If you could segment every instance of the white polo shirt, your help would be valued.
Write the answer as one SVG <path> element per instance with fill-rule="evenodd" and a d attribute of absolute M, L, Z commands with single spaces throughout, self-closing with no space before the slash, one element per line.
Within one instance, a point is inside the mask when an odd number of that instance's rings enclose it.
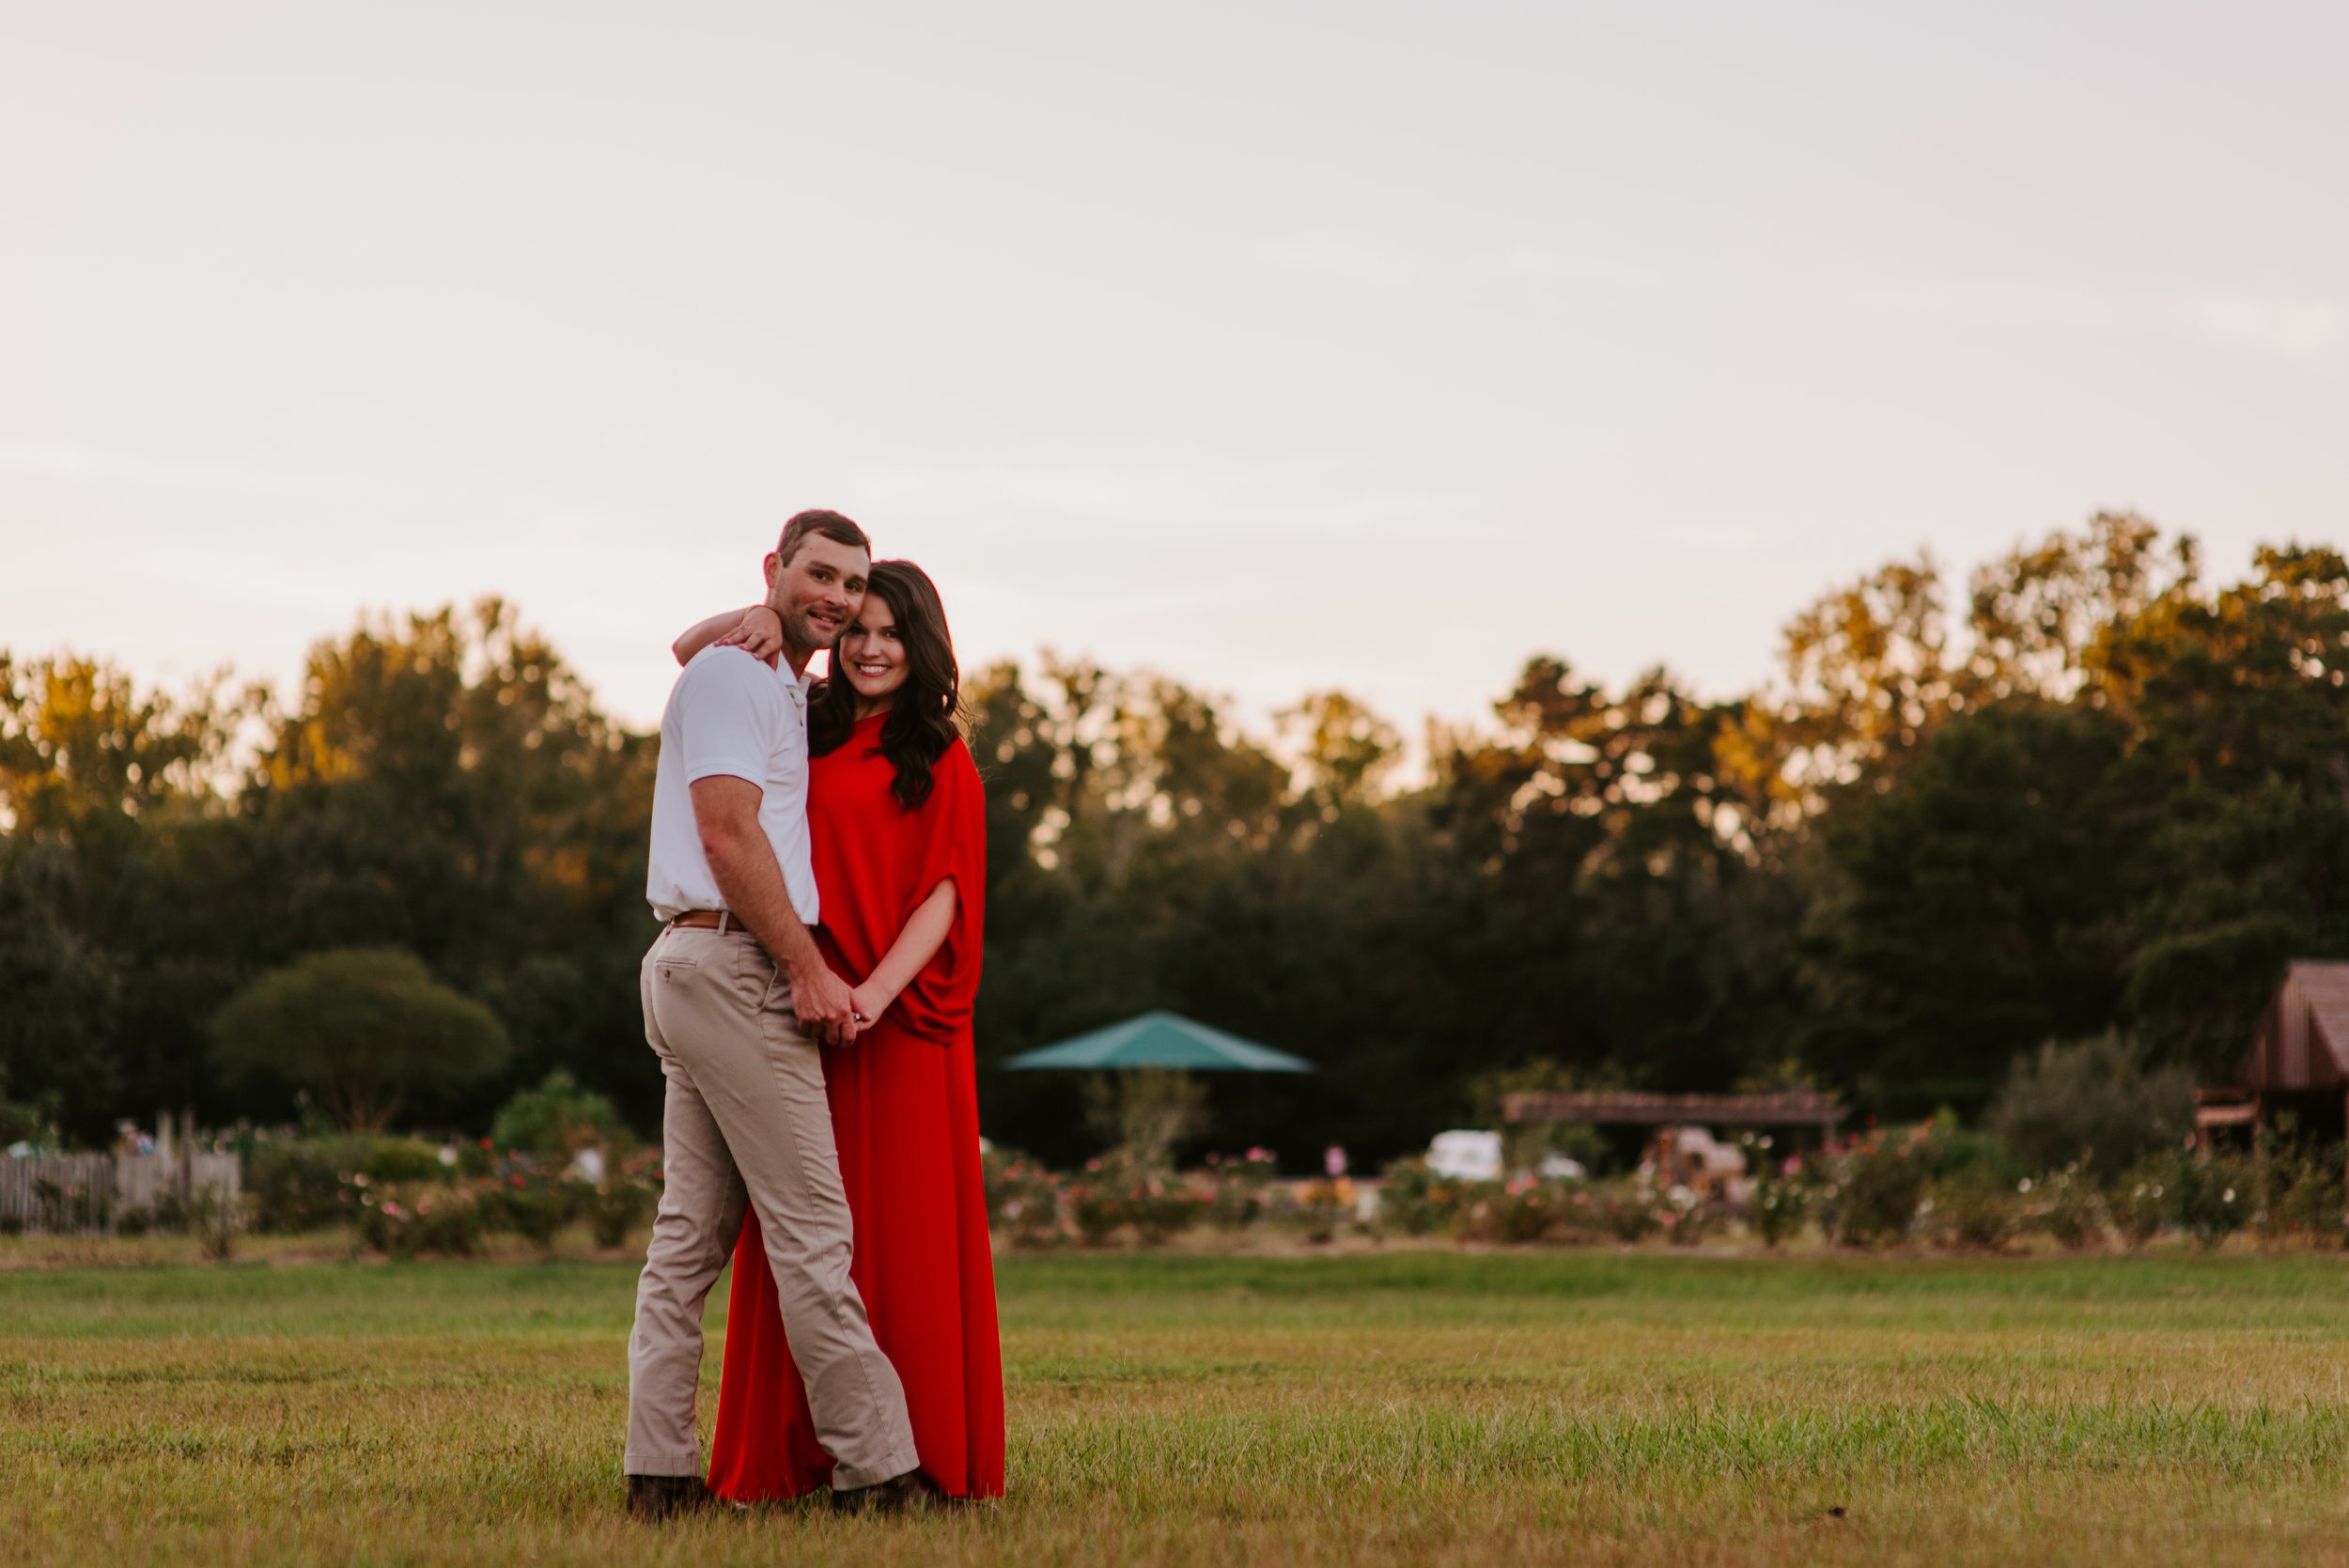
<path fill-rule="evenodd" d="M 762 787 L 760 821 L 781 868 L 792 904 L 804 924 L 816 924 L 819 912 L 807 819 L 809 750 L 806 724 L 807 683 L 784 665 L 771 667 L 739 648 L 711 646 L 695 657 L 677 678 L 664 710 L 654 792 L 646 894 L 657 915 L 665 922 L 692 909 L 723 909 L 727 907 L 702 848 L 690 792 L 692 783 L 719 774 L 741 778 Z"/>

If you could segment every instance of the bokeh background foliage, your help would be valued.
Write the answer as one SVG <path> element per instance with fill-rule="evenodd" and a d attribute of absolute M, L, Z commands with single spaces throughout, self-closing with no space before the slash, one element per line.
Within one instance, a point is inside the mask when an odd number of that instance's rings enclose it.
<path fill-rule="evenodd" d="M 1958 586 L 1928 560 L 1894 563 L 1797 611 L 1785 628 L 1779 675 L 1755 692 L 1709 700 L 1660 667 L 1617 691 L 1537 655 L 1482 722 L 1435 726 L 1408 757 L 1394 724 L 1339 691 L 1313 692 L 1257 731 L 1175 678 L 1054 657 L 972 672 L 972 745 L 988 782 L 989 914 L 982 1063 L 1156 1005 L 1174 1008 L 1316 1060 L 1311 1079 L 1215 1085 L 1218 1141 L 1306 1156 L 1331 1141 L 1380 1160 L 1472 1107 L 1470 1085 L 1531 1063 L 1661 1090 L 1812 1079 L 1882 1116 L 1985 1111 L 2012 1064 L 2048 1042 L 2123 1030 L 2151 1064 L 2215 1074 L 2233 1057 L 2285 958 L 2349 955 L 2349 565 L 2331 549 L 2272 548 L 2239 582 L 2204 582 L 2194 548 L 2129 515 L 2108 515 L 1993 561 Z M 265 974 L 324 949 L 400 949 L 490 1014 L 511 1046 L 490 1072 L 411 1085 L 401 1119 L 481 1132 L 508 1094 L 562 1069 L 648 1132 L 660 1092 L 636 1017 L 635 963 L 654 932 L 640 889 L 655 739 L 619 726 L 511 607 L 496 600 L 366 623 L 315 648 L 299 690 L 143 690 L 101 660 L 0 655 L 0 1064 L 7 1094 L 96 1140 L 117 1115 L 188 1105 L 209 1121 L 295 1114 L 293 1084 L 222 1075 L 207 1032 L 226 1001 Z M 982 1071 L 989 1134 L 1060 1163 L 1086 1152 L 1076 1083 Z"/>

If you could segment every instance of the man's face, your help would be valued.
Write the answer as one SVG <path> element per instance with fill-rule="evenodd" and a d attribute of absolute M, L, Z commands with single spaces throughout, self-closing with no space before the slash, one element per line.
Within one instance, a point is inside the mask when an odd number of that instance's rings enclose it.
<path fill-rule="evenodd" d="M 854 620 L 863 603 L 870 563 L 866 551 L 817 535 L 805 538 L 788 563 L 770 553 L 765 563 L 770 590 L 768 603 L 780 616 L 786 642 L 801 664 L 816 652 L 832 648 L 841 632 Z"/>

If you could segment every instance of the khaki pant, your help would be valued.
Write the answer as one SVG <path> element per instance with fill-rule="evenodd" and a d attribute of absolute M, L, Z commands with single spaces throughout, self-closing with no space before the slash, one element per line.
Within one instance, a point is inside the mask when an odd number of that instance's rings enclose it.
<path fill-rule="evenodd" d="M 642 964 L 641 985 L 647 1036 L 665 1074 L 664 1157 L 666 1183 L 640 1284 L 630 1348 L 630 1413 L 625 1471 L 640 1475 L 699 1475 L 703 1467 L 695 1421 L 704 1301 L 738 1242 L 746 1199 L 757 1211 L 792 1355 L 801 1372 L 818 1439 L 836 1463 L 834 1486 L 850 1490 L 912 1471 L 918 1464 L 901 1381 L 876 1343 L 851 1276 L 852 1229 L 837 1159 L 818 1051 L 799 1031 L 787 982 L 747 932 L 688 928 L 663 932 Z"/>

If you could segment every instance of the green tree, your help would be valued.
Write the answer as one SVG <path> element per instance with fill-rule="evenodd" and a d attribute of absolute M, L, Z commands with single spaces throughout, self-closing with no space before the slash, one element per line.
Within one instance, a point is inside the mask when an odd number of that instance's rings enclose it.
<path fill-rule="evenodd" d="M 52 1108 L 68 1132 L 95 1141 L 130 1104 L 185 1103 L 192 1060 L 167 1016 L 185 990 L 190 969 L 177 949 L 156 954 L 147 941 L 156 925 L 228 914 L 174 881 L 170 846 L 181 837 L 218 830 L 228 814 L 220 793 L 229 737 L 254 706 L 253 695 L 227 696 L 219 678 L 177 696 L 137 689 L 128 675 L 105 662 L 70 657 L 21 660 L 0 652 L 0 1070 Z"/>
<path fill-rule="evenodd" d="M 449 1089 L 476 1082 L 498 1072 L 511 1049 L 505 1031 L 490 1009 L 438 982 L 417 957 L 400 950 L 377 948 L 321 951 L 265 975 L 233 997 L 213 1021 L 214 1051 L 220 1066 L 234 1078 L 272 1077 L 306 1091 L 347 1131 L 381 1132 L 412 1094 L 427 1086 Z"/>
<path fill-rule="evenodd" d="M 1880 1114 L 1922 1115 L 1943 1105 L 1978 1112 L 2018 1054 L 2049 1038 L 2078 1037 L 2108 1026 L 2119 1003 L 2125 950 L 2120 930 L 2128 894 L 2126 838 L 2114 805 L 2115 778 L 2127 729 L 2108 713 L 2021 699 L 1948 720 L 1883 792 L 1847 798 L 1823 817 L 1818 830 L 1836 877 L 1810 917 L 1814 1005 L 1801 1029 L 1802 1054 Z"/>
<path fill-rule="evenodd" d="M 2017 1058 L 1986 1117 L 1987 1127 L 2035 1172 L 2052 1172 L 2083 1158 L 2105 1179 L 2119 1177 L 2145 1157 L 2179 1141 L 2193 1126 L 2193 1074 L 2181 1064 L 2149 1065 L 2140 1048 L 2114 1031 L 2078 1042 L 2046 1042 L 2034 1053 Z"/>
<path fill-rule="evenodd" d="M 2329 548 L 2263 548 L 2250 579 L 2207 595 L 2173 595 L 2155 604 L 2113 641 L 2106 680 L 2112 705 L 2135 728 L 2126 783 L 2148 816 L 2129 926 L 2134 944 L 2127 971 L 2127 1016 L 2151 1048 L 2218 1075 L 2231 1069 L 2248 1043 L 2250 1025 L 2289 959 L 2349 956 L 2349 562 Z"/>
<path fill-rule="evenodd" d="M 2183 604 L 2198 590 L 2200 550 L 2190 536 L 2165 545 L 2157 526 L 2131 513 L 2098 513 L 2079 533 L 2059 531 L 2035 546 L 2022 546 L 1979 568 L 1971 582 L 1969 625 L 1971 645 L 1965 670 L 1964 693 L 1973 706 L 2022 694 L 2063 702 L 2081 695 L 2093 705 L 2104 701 L 2116 649 L 2136 624 L 2161 606 Z"/>
<path fill-rule="evenodd" d="M 309 946 L 393 945 L 408 949 L 496 1012 L 515 1043 L 511 1088 L 563 1066 L 648 1122 L 658 1114 L 658 1079 L 646 1075 L 634 970 L 656 931 L 642 894 L 656 739 L 613 724 L 554 650 L 494 598 L 473 607 L 377 621 L 313 649 L 297 703 L 272 717 L 269 739 L 240 804 L 250 834 L 250 872 L 275 912 L 246 970 L 286 962 Z M 437 1102 L 430 1109 L 456 1117 L 464 1108 Z"/>

